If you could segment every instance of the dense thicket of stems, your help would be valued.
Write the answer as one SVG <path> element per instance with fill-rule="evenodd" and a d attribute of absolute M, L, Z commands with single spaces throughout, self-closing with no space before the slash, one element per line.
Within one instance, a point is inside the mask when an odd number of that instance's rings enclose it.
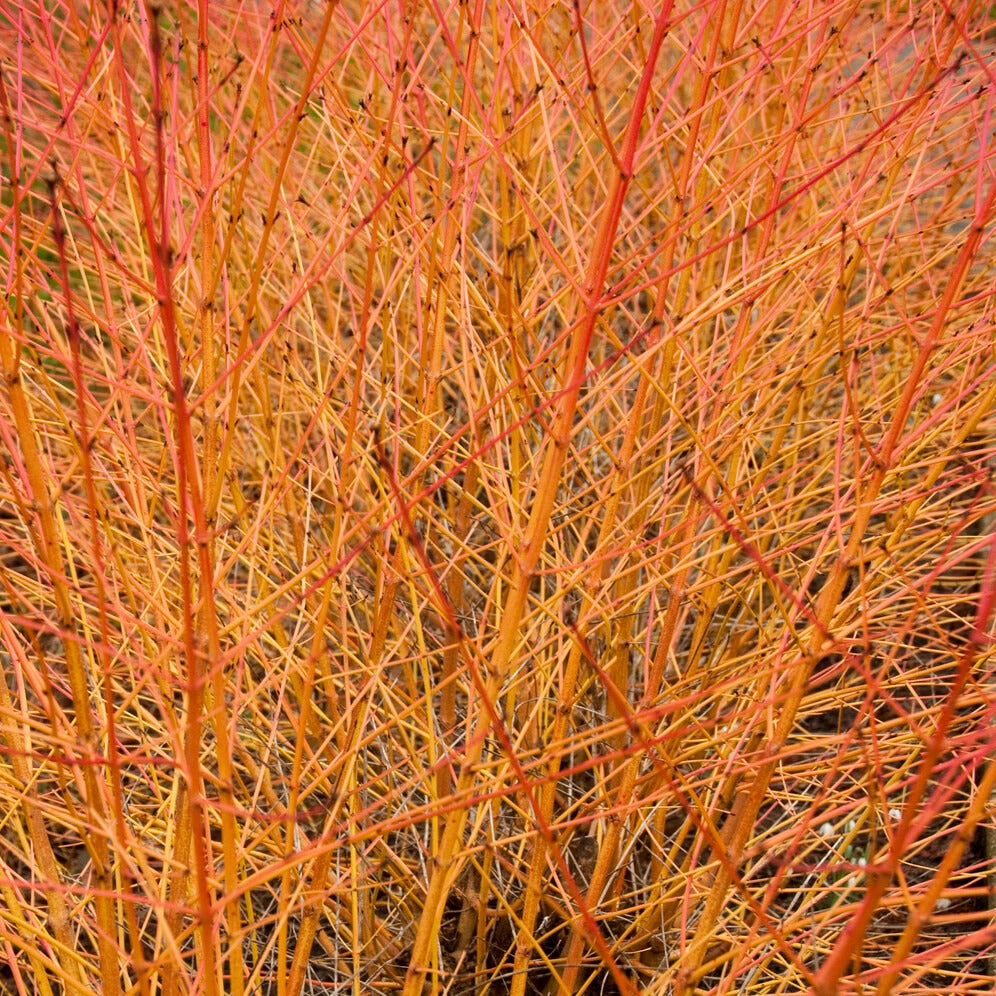
<path fill-rule="evenodd" d="M 996 347 L 994 84 L 996 13 L 981 2 L 489 2 L 100 4 L 0 2 L 0 439 L 0 990 L 15 992 L 466 994 L 990 993 L 995 968 L 996 738 Z"/>

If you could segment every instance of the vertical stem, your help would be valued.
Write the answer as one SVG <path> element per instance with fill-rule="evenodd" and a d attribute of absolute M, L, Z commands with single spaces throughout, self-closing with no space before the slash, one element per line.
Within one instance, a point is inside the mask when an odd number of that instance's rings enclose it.
<path fill-rule="evenodd" d="M 49 494 L 57 490 L 49 482 L 43 466 L 35 433 L 32 413 L 20 374 L 20 347 L 16 344 L 24 338 L 24 302 L 20 172 L 16 156 L 20 143 L 15 140 L 13 123 L 3 71 L 0 66 L 0 112 L 3 122 L 5 144 L 9 157 L 8 179 L 12 188 L 15 273 L 15 327 L 13 335 L 4 322 L 0 327 L 0 367 L 6 386 L 28 477 L 29 497 L 33 501 L 38 519 L 38 528 L 31 531 L 40 559 L 48 569 L 57 601 L 64 636 L 71 636 L 72 616 L 58 549 Z M 61 889 L 62 876 L 42 814 L 30 801 L 30 793 L 21 791 L 22 810 L 29 837 L 44 875 L 43 890 L 47 901 L 54 934 L 61 947 L 56 956 L 65 973 L 67 984 L 72 994 L 85 993 L 82 964 L 72 955 L 75 947 L 65 895 Z M 33 778 L 21 735 L 8 718 L 15 716 L 5 679 L 0 682 L 0 708 L 3 716 L 4 738 L 11 749 L 10 760 L 15 777 L 26 790 Z M 63 639 L 67 661 L 77 658 L 71 666 L 80 672 L 79 644 L 71 639 Z M 84 697 L 83 708 L 88 715 L 89 704 Z"/>
<path fill-rule="evenodd" d="M 602 293 L 616 232 L 632 172 L 643 116 L 659 52 L 665 36 L 671 3 L 666 4 L 656 18 L 654 32 L 618 159 L 621 167 L 614 172 L 598 227 L 587 274 L 582 285 L 584 296 L 561 372 L 561 388 L 542 458 L 542 467 L 526 528 L 517 549 L 511 551 L 514 561 L 513 576 L 491 660 L 485 695 L 492 703 L 496 702 L 519 641 L 519 631 L 531 584 L 546 537 L 564 464 L 567 458 L 591 341 L 601 308 Z M 434 861 L 404 987 L 404 996 L 420 996 L 429 967 L 429 950 L 438 934 L 446 898 L 459 873 L 458 852 L 467 818 L 466 804 L 448 813 L 440 847 Z M 458 778 L 457 795 L 462 798 L 469 794 L 491 721 L 489 709 L 478 700 L 475 718 Z"/>

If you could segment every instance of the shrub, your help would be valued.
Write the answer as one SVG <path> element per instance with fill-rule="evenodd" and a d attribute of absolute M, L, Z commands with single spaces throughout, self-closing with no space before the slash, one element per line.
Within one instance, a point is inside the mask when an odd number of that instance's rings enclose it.
<path fill-rule="evenodd" d="M 989 992 L 996 963 L 993 821 L 996 375 L 993 257 L 993 11 L 974 3 L 573 3 L 76 5 L 53 1 L 0 6 L 2 153 L 2 605 L 0 917 L 8 991 L 51 993 L 588 993 Z"/>

